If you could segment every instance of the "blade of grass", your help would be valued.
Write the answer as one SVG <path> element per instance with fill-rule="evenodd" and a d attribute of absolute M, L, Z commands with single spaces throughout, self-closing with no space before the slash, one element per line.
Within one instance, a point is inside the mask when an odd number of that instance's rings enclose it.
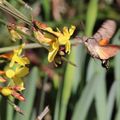
<path fill-rule="evenodd" d="M 119 54 L 115 57 L 114 61 L 115 65 L 115 73 L 116 87 L 116 101 L 117 113 L 115 117 L 115 120 L 119 120 L 120 116 L 120 74 L 119 76 L 120 70 L 120 54 Z M 119 44 L 119 41 L 120 29 L 119 29 L 116 34 L 114 38 L 113 39 L 115 44 Z"/>
<path fill-rule="evenodd" d="M 107 120 L 111 120 L 112 118 L 112 114 L 115 100 L 116 94 L 115 96 L 116 92 L 116 81 L 112 84 L 111 89 L 108 96 L 107 107 Z"/>
<path fill-rule="evenodd" d="M 42 112 L 44 108 L 45 96 L 45 92 L 43 88 L 42 87 L 41 96 L 39 109 L 40 114 Z M 48 79 L 48 76 L 45 76 L 43 83 L 43 87 L 44 86 Z"/>
<path fill-rule="evenodd" d="M 31 114 L 31 119 L 29 120 L 36 120 L 36 114 L 37 114 L 35 109 L 34 108 Z"/>
<path fill-rule="evenodd" d="M 61 100 L 62 86 L 62 82 L 60 81 L 59 89 L 58 90 L 56 100 L 54 114 L 54 119 L 52 120 L 59 120 L 60 116 L 60 104 Z"/>
<path fill-rule="evenodd" d="M 67 109 L 68 102 L 71 94 L 73 82 L 75 73 L 75 69 L 78 69 L 76 67 L 72 66 L 69 64 L 67 64 L 66 73 L 65 72 L 64 82 L 62 94 L 61 104 L 60 113 L 60 120 L 65 120 Z M 73 48 L 72 51 L 69 57 L 69 60 L 74 61 L 75 61 L 75 52 Z"/>
<path fill-rule="evenodd" d="M 78 45 L 80 46 L 76 46 L 74 49 L 75 53 L 74 51 L 75 56 L 74 61 L 77 66 L 74 70 L 74 75 L 73 86 L 72 90 L 74 95 L 76 93 L 79 85 L 83 78 L 84 72 L 85 59 L 86 55 L 85 50 L 83 45 Z"/>
<path fill-rule="evenodd" d="M 7 116 L 6 120 L 13 120 L 13 115 L 14 111 L 13 106 L 11 106 L 8 102 L 7 105 L 7 111 L 6 116 Z M 12 99 L 12 101 L 13 101 L 13 100 Z"/>
<path fill-rule="evenodd" d="M 90 80 L 86 85 L 83 90 L 82 94 L 75 106 L 74 112 L 73 113 L 72 120 L 85 120 L 85 119 L 87 116 L 88 111 L 92 102 L 93 101 L 95 92 L 96 81 L 95 77 L 96 79 L 96 75 L 94 74 Z"/>
<path fill-rule="evenodd" d="M 95 106 L 96 108 L 97 118 L 99 120 L 106 120 L 107 118 L 107 103 L 106 92 L 105 77 L 105 68 L 102 68 L 101 63 L 97 68 L 96 82 L 97 82 L 96 86 L 95 95 L 95 104 L 96 102 Z"/>
<path fill-rule="evenodd" d="M 117 83 L 116 84 L 116 96 L 117 104 L 117 108 L 120 107 L 120 54 L 119 54 L 115 57 L 114 61 L 115 65 L 115 79 Z M 115 44 L 119 44 L 119 41 L 120 29 L 119 29 L 116 34 L 114 38 L 113 39 Z"/>
<path fill-rule="evenodd" d="M 50 19 L 50 10 L 51 6 L 49 5 L 51 5 L 49 0 L 44 0 L 42 1 L 41 2 L 41 3 L 43 6 L 45 18 L 48 22 Z"/>
<path fill-rule="evenodd" d="M 94 76 L 95 70 L 93 70 L 92 72 L 91 70 L 91 74 L 93 71 L 93 73 L 89 79 L 90 79 L 90 80 L 84 89 L 84 92 L 83 90 L 81 98 L 76 105 L 75 110 L 73 115 L 72 120 L 76 120 L 78 119 L 83 120 L 85 119 L 90 106 L 94 97 L 94 89 L 95 85 L 93 81 L 95 81 L 95 79 L 91 80 L 90 78 Z M 92 35 L 92 33 L 94 26 L 97 16 L 98 2 L 98 0 L 94 1 L 96 0 L 90 0 L 88 7 L 86 19 L 86 22 L 85 35 L 90 36 Z M 92 15 L 94 16 L 91 16 Z M 91 86 L 92 85 L 94 86 Z"/>
<path fill-rule="evenodd" d="M 26 80 L 28 80 L 26 82 L 27 84 L 26 89 L 24 95 L 26 99 L 25 103 L 20 102 L 20 105 L 19 105 L 24 112 L 24 116 L 19 115 L 21 114 L 16 113 L 15 118 L 15 120 L 22 120 L 20 119 L 25 120 L 29 120 L 30 119 L 30 115 L 33 109 L 32 110 L 34 98 L 35 97 L 36 87 L 36 83 L 38 79 L 39 81 L 39 71 L 35 66 L 30 73 Z"/>
<path fill-rule="evenodd" d="M 88 7 L 86 19 L 86 26 L 85 31 L 85 35 L 90 36 L 92 35 L 93 30 L 95 22 L 97 17 L 98 5 L 98 0 L 90 0 Z"/>
<path fill-rule="evenodd" d="M 90 79 L 91 81 L 90 77 L 91 79 L 92 77 L 96 72 L 96 68 L 99 62 L 99 61 L 94 60 L 96 59 L 91 58 L 88 65 L 87 72 L 86 80 L 88 83 Z"/>

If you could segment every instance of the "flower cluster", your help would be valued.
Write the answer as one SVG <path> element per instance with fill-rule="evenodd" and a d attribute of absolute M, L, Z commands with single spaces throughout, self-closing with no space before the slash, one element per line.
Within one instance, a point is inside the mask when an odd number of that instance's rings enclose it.
<path fill-rule="evenodd" d="M 26 99 L 19 93 L 26 88 L 24 86 L 23 77 L 25 77 L 29 72 L 29 67 L 28 69 L 27 65 L 30 64 L 29 59 L 26 57 L 22 56 L 22 50 L 25 45 L 26 44 L 22 44 L 19 48 L 14 50 L 13 53 L 5 54 L 0 55 L 0 58 L 4 58 L 8 60 L 9 61 L 10 61 L 8 65 L 7 64 L 3 71 L 2 69 L 0 72 L 1 77 L 0 75 L 0 81 L 1 83 L 5 83 L 5 85 L 0 86 L 0 93 L 5 96 L 12 96 L 20 100 L 20 101 L 24 101 Z"/>
<path fill-rule="evenodd" d="M 75 26 L 71 25 L 71 27 L 70 28 L 66 27 L 63 27 L 63 29 L 61 32 L 57 27 L 57 30 L 55 31 L 50 27 L 48 27 L 48 26 L 37 21 L 33 21 L 33 26 L 34 24 L 33 31 L 34 35 L 36 39 L 37 39 L 39 43 L 47 44 L 49 46 L 48 61 L 51 62 L 53 61 L 57 62 L 61 62 L 61 56 L 63 56 L 70 53 L 71 46 L 70 42 L 70 38 L 74 32 L 75 30 Z"/>
<path fill-rule="evenodd" d="M 15 41 L 19 39 L 20 40 L 24 39 L 23 38 L 23 37 L 19 32 L 20 30 L 23 34 L 27 34 L 28 35 L 29 33 L 33 33 L 34 36 L 38 43 L 43 44 L 41 45 L 45 45 L 49 47 L 48 52 L 49 50 L 48 57 L 48 61 L 50 62 L 61 63 L 62 59 L 62 56 L 66 56 L 65 55 L 70 53 L 71 46 L 70 42 L 70 38 L 74 32 L 75 30 L 75 26 L 71 25 L 71 27 L 70 28 L 66 27 L 63 27 L 63 29 L 61 32 L 57 27 L 57 30 L 54 30 L 50 27 L 45 24 L 35 20 L 32 23 L 32 30 L 26 27 L 18 25 L 10 24 L 8 25 L 8 29 L 10 33 L 12 40 Z"/>
<path fill-rule="evenodd" d="M 45 44 L 48 48 L 48 52 L 49 51 L 48 56 L 48 60 L 49 62 L 53 62 L 56 64 L 54 65 L 61 64 L 62 60 L 62 57 L 70 53 L 71 46 L 70 39 L 70 38 L 75 30 L 75 26 L 71 25 L 71 27 L 70 28 L 66 27 L 63 27 L 63 29 L 61 32 L 57 27 L 57 30 L 53 30 L 52 28 L 47 26 L 47 25 L 35 20 L 32 23 L 32 29 L 20 25 L 10 24 L 10 22 L 7 26 L 9 32 L 11 37 L 12 41 L 17 42 L 15 41 L 20 40 L 22 43 L 25 37 L 23 36 L 26 35 L 34 37 L 37 41 L 39 43 L 44 46 Z M 13 96 L 18 99 L 20 100 L 24 100 L 24 98 L 20 93 L 21 91 L 25 89 L 23 79 L 29 72 L 29 68 L 26 66 L 30 63 L 27 57 L 24 57 L 20 54 L 22 54 L 22 50 L 25 45 L 26 44 L 22 44 L 19 48 L 14 50 L 12 54 L 4 54 L 0 55 L 0 58 L 4 58 L 10 61 L 8 65 L 2 70 L 0 72 L 0 80 L 1 84 L 2 82 L 6 84 L 4 87 L 4 85 L 0 87 L 0 93 L 5 96 Z"/>

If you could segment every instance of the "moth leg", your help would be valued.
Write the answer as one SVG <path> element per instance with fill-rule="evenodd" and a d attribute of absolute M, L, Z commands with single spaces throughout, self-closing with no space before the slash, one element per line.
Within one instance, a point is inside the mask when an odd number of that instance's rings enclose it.
<path fill-rule="evenodd" d="M 109 60 L 102 60 L 102 66 L 107 69 L 109 68 Z"/>

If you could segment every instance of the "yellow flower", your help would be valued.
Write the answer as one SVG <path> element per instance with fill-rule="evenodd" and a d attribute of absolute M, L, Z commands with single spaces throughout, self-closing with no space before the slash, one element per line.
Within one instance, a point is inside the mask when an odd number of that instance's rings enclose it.
<path fill-rule="evenodd" d="M 46 31 L 49 32 L 54 35 L 56 39 L 54 40 L 53 41 L 50 45 L 51 47 L 49 51 L 48 57 L 48 61 L 51 62 L 54 60 L 55 56 L 59 50 L 59 47 L 63 45 L 64 47 L 65 45 L 65 52 L 69 54 L 70 53 L 71 45 L 69 40 L 75 29 L 75 26 L 71 26 L 71 28 L 69 29 L 66 27 L 64 27 L 62 33 L 58 28 L 56 33 L 56 31 L 53 31 L 53 29 L 49 27 L 45 28 Z"/>
<path fill-rule="evenodd" d="M 59 50 L 60 46 L 64 46 L 65 48 L 65 52 L 69 54 L 70 53 L 71 45 L 69 40 L 71 36 L 75 30 L 75 26 L 71 25 L 70 29 L 69 29 L 66 27 L 64 27 L 62 33 L 58 28 L 57 31 L 55 31 L 50 27 L 49 27 L 46 25 L 38 21 L 33 21 L 33 32 L 35 37 L 40 43 L 44 43 L 49 45 L 50 49 L 49 48 L 48 61 L 51 62 L 54 60 L 54 59 Z"/>
<path fill-rule="evenodd" d="M 12 90 L 8 87 L 3 87 L 0 91 L 4 96 L 8 96 L 12 94 Z"/>
<path fill-rule="evenodd" d="M 48 61 L 51 62 L 53 61 L 59 49 L 59 43 L 60 42 L 56 41 L 51 44 L 51 48 L 49 50 L 48 57 Z"/>
<path fill-rule="evenodd" d="M 21 90 L 25 89 L 24 87 L 24 83 L 22 79 L 24 77 L 29 73 L 29 68 L 25 66 L 27 65 L 25 64 L 29 64 L 30 63 L 28 58 L 27 57 L 23 57 L 21 56 L 23 47 L 26 45 L 25 44 L 21 45 L 18 49 L 15 49 L 13 54 L 11 58 L 11 60 L 9 64 L 5 69 L 4 71 L 6 76 L 10 81 L 9 86 L 14 87 L 14 86 L 20 88 L 19 90 L 21 91 Z"/>
<path fill-rule="evenodd" d="M 28 30 L 29 32 L 29 29 L 23 26 L 12 24 L 10 24 L 6 27 L 8 27 L 9 32 L 11 36 L 11 38 L 14 42 L 18 40 L 20 40 L 24 37 L 16 30 L 18 30 L 26 34 L 29 34 Z"/>
<path fill-rule="evenodd" d="M 16 63 L 17 63 L 22 66 L 26 66 L 25 65 L 30 63 L 29 59 L 26 57 L 22 57 L 20 56 L 22 52 L 22 50 L 25 45 L 26 44 L 22 44 L 19 48 L 14 50 L 13 57 L 12 55 L 11 61 L 9 66 L 11 67 Z"/>
<path fill-rule="evenodd" d="M 16 69 L 14 70 L 11 68 L 7 68 L 6 72 L 5 73 L 7 77 L 13 80 L 13 82 L 10 82 L 12 83 L 8 85 L 10 86 L 16 86 L 20 88 L 20 90 L 26 89 L 24 87 L 24 83 L 22 79 L 24 77 L 29 73 L 29 69 L 26 67 L 18 67 L 20 66 L 16 67 Z"/>
<path fill-rule="evenodd" d="M 0 88 L 0 93 L 5 96 L 12 96 L 16 98 L 21 101 L 24 101 L 25 99 L 22 95 L 12 88 L 10 87 L 2 87 L 4 88 Z"/>

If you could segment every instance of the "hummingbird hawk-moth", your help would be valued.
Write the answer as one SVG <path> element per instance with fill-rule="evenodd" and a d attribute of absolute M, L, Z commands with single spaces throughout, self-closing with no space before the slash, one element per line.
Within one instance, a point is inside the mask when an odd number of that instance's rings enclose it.
<path fill-rule="evenodd" d="M 93 36 L 89 38 L 90 37 L 82 37 L 82 40 L 80 37 L 81 42 L 84 43 L 84 44 L 87 48 L 90 55 L 94 58 L 96 58 L 102 61 L 102 66 L 106 68 L 107 70 L 108 66 L 109 58 L 110 58 L 116 55 L 120 49 L 120 46 L 116 45 L 113 45 L 109 44 L 109 42 L 111 38 L 115 32 L 116 28 L 116 24 L 115 21 L 111 20 L 106 20 L 101 26 L 98 30 Z"/>

